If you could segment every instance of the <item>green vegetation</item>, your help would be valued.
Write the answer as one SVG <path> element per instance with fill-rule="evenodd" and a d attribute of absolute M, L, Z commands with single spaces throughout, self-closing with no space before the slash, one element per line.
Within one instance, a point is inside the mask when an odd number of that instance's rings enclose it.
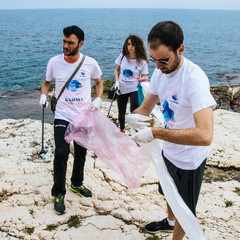
<path fill-rule="evenodd" d="M 225 203 L 226 207 L 231 207 L 233 204 L 233 202 L 231 201 L 226 201 Z"/>
<path fill-rule="evenodd" d="M 240 197 L 240 188 L 236 188 L 236 190 L 234 192 L 238 194 Z"/>
<path fill-rule="evenodd" d="M 150 236 L 145 239 L 146 240 L 163 240 L 163 238 L 162 237 L 154 236 Z"/>
<path fill-rule="evenodd" d="M 78 216 L 76 215 L 72 216 L 71 216 L 68 221 L 67 223 L 70 228 L 72 227 L 76 227 L 75 228 L 79 226 L 80 225 L 80 221 Z"/>
<path fill-rule="evenodd" d="M 50 224 L 49 226 L 48 224 L 45 230 L 50 231 L 51 231 L 55 230 L 58 226 L 59 225 Z"/>
<path fill-rule="evenodd" d="M 24 232 L 30 235 L 34 232 L 34 228 L 33 227 L 31 228 L 26 227 L 23 231 Z"/>

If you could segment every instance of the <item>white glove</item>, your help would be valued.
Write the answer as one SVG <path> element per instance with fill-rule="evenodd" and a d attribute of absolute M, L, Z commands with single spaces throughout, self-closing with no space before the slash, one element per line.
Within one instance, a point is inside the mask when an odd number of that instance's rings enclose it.
<path fill-rule="evenodd" d="M 115 83 L 114 88 L 116 91 L 117 93 L 119 89 L 119 83 L 118 79 Z"/>
<path fill-rule="evenodd" d="M 48 103 L 47 96 L 45 94 L 41 94 L 40 99 L 40 103 L 39 101 L 40 106 L 47 107 L 48 107 Z"/>
<path fill-rule="evenodd" d="M 126 122 L 127 122 L 129 126 L 135 130 L 139 130 L 147 127 L 150 127 L 150 121 L 149 123 L 150 118 L 146 116 L 139 114 L 128 114 L 126 118 Z"/>
<path fill-rule="evenodd" d="M 89 111 L 93 111 L 99 109 L 102 102 L 102 99 L 99 97 L 97 97 L 91 104 L 89 109 L 91 110 Z"/>
<path fill-rule="evenodd" d="M 131 136 L 131 139 L 138 143 L 148 143 L 154 140 L 153 134 L 152 133 L 152 129 L 150 128 L 146 128 L 144 129 L 143 129 Z"/>

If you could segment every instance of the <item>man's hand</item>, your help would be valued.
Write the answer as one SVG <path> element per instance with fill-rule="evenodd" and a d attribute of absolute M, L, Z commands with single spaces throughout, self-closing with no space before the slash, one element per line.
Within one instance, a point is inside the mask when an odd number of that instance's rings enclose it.
<path fill-rule="evenodd" d="M 47 96 L 45 94 L 41 94 L 40 99 L 40 103 L 39 101 L 40 106 L 47 107 L 48 107 L 48 103 Z"/>
<path fill-rule="evenodd" d="M 146 128 L 144 129 L 143 129 L 131 136 L 131 139 L 138 143 L 148 143 L 154 140 L 153 134 L 152 133 L 152 129 L 150 128 Z"/>
<path fill-rule="evenodd" d="M 135 130 L 144 129 L 142 128 L 150 127 L 150 121 L 149 123 L 150 118 L 147 116 L 146 116 L 139 114 L 128 114 L 126 118 L 126 122 L 127 122 L 129 126 Z"/>
<path fill-rule="evenodd" d="M 102 99 L 99 97 L 97 97 L 91 104 L 89 109 L 91 110 L 89 111 L 93 111 L 99 109 L 102 102 Z"/>

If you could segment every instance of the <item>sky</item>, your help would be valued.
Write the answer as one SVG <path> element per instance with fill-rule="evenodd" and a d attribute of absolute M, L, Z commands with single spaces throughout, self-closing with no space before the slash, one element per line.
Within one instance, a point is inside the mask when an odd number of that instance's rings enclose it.
<path fill-rule="evenodd" d="M 0 9 L 36 9 L 59 8 L 160 8 L 183 9 L 210 9 L 233 10 L 240 10 L 240 0 L 202 0 L 198 1 L 194 0 L 174 0 L 170 1 L 162 0 L 122 0 L 118 1 L 110 0 L 90 0 L 86 1 L 80 0 L 0 0 Z"/>

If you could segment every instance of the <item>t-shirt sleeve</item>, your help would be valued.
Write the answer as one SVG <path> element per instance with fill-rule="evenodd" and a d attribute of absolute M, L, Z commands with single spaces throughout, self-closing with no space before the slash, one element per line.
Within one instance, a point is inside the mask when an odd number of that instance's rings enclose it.
<path fill-rule="evenodd" d="M 148 65 L 146 61 L 144 59 L 142 62 L 141 70 L 141 74 L 148 74 L 149 73 L 148 70 Z"/>
<path fill-rule="evenodd" d="M 155 69 L 150 79 L 150 83 L 149 92 L 154 95 L 158 95 L 157 90 L 156 81 L 158 77 L 157 69 Z"/>
<path fill-rule="evenodd" d="M 96 60 L 93 59 L 93 66 L 92 77 L 91 75 L 92 79 L 101 78 L 102 72 L 100 67 Z"/>
<path fill-rule="evenodd" d="M 53 61 L 54 60 L 50 59 L 47 65 L 46 72 L 46 81 L 47 81 L 49 82 L 53 80 Z"/>
<path fill-rule="evenodd" d="M 189 82 L 188 91 L 190 105 L 192 106 L 192 112 L 194 113 L 206 108 L 211 107 L 213 110 L 216 106 L 216 103 L 210 91 L 210 86 L 209 81 L 207 77 L 203 71 L 199 68 L 200 69 L 194 69 L 195 73 L 191 75 L 193 76 L 190 83 Z"/>
<path fill-rule="evenodd" d="M 117 65 L 121 65 L 121 62 L 123 54 L 121 52 L 117 58 L 116 57 L 115 64 Z"/>

